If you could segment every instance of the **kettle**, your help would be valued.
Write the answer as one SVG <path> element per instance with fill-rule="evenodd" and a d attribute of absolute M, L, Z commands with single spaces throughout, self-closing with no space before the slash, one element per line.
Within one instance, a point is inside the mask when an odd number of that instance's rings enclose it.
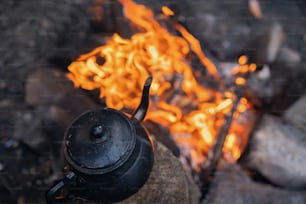
<path fill-rule="evenodd" d="M 141 101 L 138 107 L 134 112 L 131 117 L 120 111 L 109 108 L 105 108 L 89 111 L 82 114 L 72 122 L 72 124 L 66 131 L 64 138 L 63 149 L 67 170 L 64 177 L 56 182 L 46 193 L 46 200 L 48 204 L 71 199 L 78 198 L 105 203 L 116 202 L 127 198 L 135 193 L 141 188 L 148 178 L 152 168 L 154 160 L 154 151 L 152 139 L 147 131 L 141 122 L 146 115 L 149 103 L 149 91 L 152 81 L 151 75 L 146 81 L 143 88 Z"/>

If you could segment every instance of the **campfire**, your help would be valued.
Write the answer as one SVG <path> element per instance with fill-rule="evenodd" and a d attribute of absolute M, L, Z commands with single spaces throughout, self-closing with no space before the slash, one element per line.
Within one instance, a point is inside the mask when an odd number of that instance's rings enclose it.
<path fill-rule="evenodd" d="M 306 203 L 305 98 L 305 31 L 303 13 L 304 3 L 274 4 L 272 11 L 270 3 L 257 0 L 235 2 L 213 1 L 169 1 L 97 0 L 63 1 L 18 2 L 14 0 L 3 4 L 0 24 L 4 26 L 2 54 L 0 61 L 0 119 L 1 123 L 0 140 L 0 203 L 50 203 L 60 200 L 66 203 L 75 203 L 108 201 L 122 203 L 190 203 L 194 204 L 255 203 Z"/>
<path fill-rule="evenodd" d="M 148 8 L 129 0 L 121 0 L 120 2 L 123 6 L 124 15 L 139 31 L 132 35 L 130 39 L 126 39 L 115 33 L 107 43 L 96 48 L 92 51 L 82 55 L 68 66 L 69 73 L 68 78 L 72 80 L 75 86 L 88 90 L 100 89 L 100 98 L 104 100 L 107 106 L 119 110 L 128 109 L 135 109 L 139 102 L 142 84 L 149 75 L 153 75 L 153 82 L 151 90 L 151 96 L 152 103 L 146 119 L 169 128 L 171 136 L 180 148 L 184 156 L 190 159 L 194 169 L 199 170 L 201 165 L 205 162 L 209 151 L 216 142 L 217 135 L 231 110 L 235 101 L 239 100 L 239 105 L 235 108 L 234 119 L 225 141 L 223 151 L 227 160 L 233 162 L 239 158 L 247 143 L 250 125 L 245 113 L 252 109 L 252 104 L 245 97 L 239 96 L 234 92 L 247 84 L 246 79 L 238 75 L 246 76 L 250 72 L 256 71 L 256 64 L 247 64 L 246 56 L 239 57 L 239 65 L 232 69 L 232 81 L 237 87 L 227 87 L 215 65 L 204 53 L 198 40 L 181 25 L 175 22 L 171 22 L 171 16 L 175 15 L 173 11 L 164 6 L 159 18 L 171 23 L 174 30 L 171 32 L 164 27 L 161 22 L 156 20 L 156 15 Z M 194 58 L 200 61 L 202 66 L 197 70 L 191 66 Z M 205 80 L 214 81 L 214 87 L 205 82 Z M 196 77 L 196 71 L 206 73 Z"/>

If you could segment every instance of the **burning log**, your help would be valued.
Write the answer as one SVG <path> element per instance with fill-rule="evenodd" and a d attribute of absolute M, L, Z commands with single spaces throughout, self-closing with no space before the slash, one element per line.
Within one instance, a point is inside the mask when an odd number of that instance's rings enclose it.
<path fill-rule="evenodd" d="M 233 119 L 234 114 L 236 111 L 238 105 L 241 98 L 237 96 L 238 97 L 234 103 L 232 108 L 229 114 L 226 118 L 226 122 L 225 123 L 219 131 L 218 135 L 216 138 L 216 142 L 214 146 L 208 155 L 206 162 L 203 165 L 203 174 L 204 184 L 202 188 L 204 189 L 203 192 L 206 193 L 206 190 L 209 189 L 209 188 L 211 181 L 212 177 L 213 178 L 216 171 L 217 166 L 219 162 L 222 157 L 222 154 L 226 137 L 228 135 Z"/>
<path fill-rule="evenodd" d="M 306 134 L 301 130 L 285 122 L 279 118 L 271 115 L 264 115 L 261 119 L 251 138 L 249 150 L 247 154 L 243 156 L 242 161 L 243 165 L 253 170 L 257 171 L 268 180 L 274 184 L 285 188 L 296 189 L 306 189 L 306 171 L 305 167 L 306 161 L 306 153 L 305 144 Z"/>
<path fill-rule="evenodd" d="M 213 181 L 211 188 L 207 197 L 201 204 L 226 204 L 230 203 L 241 204 L 256 204 L 260 203 L 287 204 L 289 203 L 294 204 L 306 203 L 306 195 L 305 191 L 289 191 L 273 187 L 270 185 L 266 185 L 252 181 L 248 175 L 242 170 L 240 166 L 236 165 L 230 165 L 226 164 L 216 173 L 216 177 Z"/>

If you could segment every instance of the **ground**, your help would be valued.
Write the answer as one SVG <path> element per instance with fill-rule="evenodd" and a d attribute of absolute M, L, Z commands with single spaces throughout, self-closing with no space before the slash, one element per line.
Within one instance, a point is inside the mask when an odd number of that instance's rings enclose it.
<path fill-rule="evenodd" d="M 43 192 L 48 186 L 52 168 L 52 161 L 55 157 L 51 151 L 50 145 L 38 152 L 31 149 L 21 136 L 24 132 L 24 137 L 34 134 L 48 134 L 43 127 L 34 133 L 29 130 L 39 115 L 37 108 L 25 103 L 27 77 L 36 69 L 54 68 L 66 72 L 67 65 L 79 55 L 92 49 L 103 42 L 102 37 L 120 29 L 120 23 L 114 16 L 119 7 L 109 3 L 104 5 L 103 21 L 93 14 L 93 3 L 98 4 L 99 1 L 71 0 L 57 0 L 53 1 L 43 0 L 20 1 L 16 0 L 3 1 L 0 7 L 0 35 L 1 39 L 0 50 L 0 171 L 0 203 L 30 202 L 39 203 L 44 203 Z M 265 111 L 279 114 L 301 95 L 306 93 L 306 42 L 306 3 L 302 1 L 292 1 L 288 0 L 276 1 L 260 1 L 264 18 L 259 20 L 253 17 L 248 10 L 247 1 L 239 0 L 214 0 L 216 1 L 206 0 L 155 1 L 151 0 L 145 3 L 158 11 L 163 2 L 177 13 L 179 19 L 195 36 L 199 38 L 205 51 L 215 60 L 219 62 L 234 62 L 240 54 L 247 54 L 254 50 L 253 40 L 260 36 L 265 34 L 265 29 L 273 22 L 279 22 L 283 29 L 285 39 L 282 46 L 290 48 L 300 55 L 301 60 L 293 66 L 279 59 L 277 65 L 271 65 L 272 73 L 276 72 L 277 80 L 285 81 L 283 91 L 271 99 L 265 107 Z M 102 28 L 98 26 L 103 22 Z"/>

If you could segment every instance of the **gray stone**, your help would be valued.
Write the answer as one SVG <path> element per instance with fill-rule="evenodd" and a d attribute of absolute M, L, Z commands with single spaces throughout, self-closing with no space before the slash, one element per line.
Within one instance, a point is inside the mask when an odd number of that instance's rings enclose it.
<path fill-rule="evenodd" d="M 90 97 L 83 91 L 74 87 L 72 82 L 67 78 L 66 78 L 64 73 L 58 70 L 47 68 L 42 68 L 31 72 L 26 81 L 26 93 L 25 104 L 34 108 L 34 110 L 28 113 L 22 113 L 29 116 L 17 121 L 16 127 L 13 137 L 18 140 L 28 145 L 36 151 L 40 153 L 48 152 L 47 150 L 53 149 L 55 156 L 59 154 L 61 146 L 60 145 L 65 130 L 77 116 L 90 109 L 99 108 L 98 104 L 92 101 Z"/>
<path fill-rule="evenodd" d="M 15 142 L 19 143 L 20 142 L 24 145 L 26 145 L 34 151 L 42 155 L 46 155 L 45 153 L 49 152 L 50 150 L 50 145 L 49 147 L 50 142 L 44 133 L 44 131 L 42 121 L 46 114 L 46 109 L 45 107 L 41 107 L 33 111 L 29 111 L 19 112 L 16 120 L 14 132 L 12 136 Z"/>
<path fill-rule="evenodd" d="M 293 68 L 297 68 L 295 67 L 302 61 L 302 57 L 300 53 L 298 51 L 291 48 L 287 46 L 282 46 L 284 47 L 281 47 L 278 55 L 276 61 L 278 61 L 282 63 L 284 63 L 289 66 Z"/>
<path fill-rule="evenodd" d="M 284 114 L 284 118 L 295 125 L 305 129 L 306 131 L 306 95 L 304 95 L 291 106 Z"/>
<path fill-rule="evenodd" d="M 306 133 L 292 125 L 285 122 L 278 117 L 270 115 L 264 115 L 261 119 L 251 138 L 249 152 L 244 156 L 243 160 L 246 164 L 246 166 L 257 171 L 270 181 L 279 186 L 290 189 L 306 189 Z"/>
<path fill-rule="evenodd" d="M 227 203 L 236 204 L 289 204 L 298 204 L 306 202 L 306 191 L 289 191 L 260 183 L 255 182 L 250 179 L 246 173 L 242 170 L 240 166 L 236 165 L 229 165 L 222 168 L 216 175 L 209 192 L 206 198 L 201 204 L 229 204 Z"/>
<path fill-rule="evenodd" d="M 89 109 L 98 107 L 98 105 L 90 99 L 86 93 L 80 89 L 74 87 L 73 83 L 69 79 L 65 77 L 65 73 L 58 70 L 47 68 L 42 68 L 34 71 L 30 74 L 26 82 L 26 96 L 25 101 L 27 105 L 35 107 L 40 106 L 57 106 L 65 112 L 73 117 L 75 117 L 80 114 Z"/>

